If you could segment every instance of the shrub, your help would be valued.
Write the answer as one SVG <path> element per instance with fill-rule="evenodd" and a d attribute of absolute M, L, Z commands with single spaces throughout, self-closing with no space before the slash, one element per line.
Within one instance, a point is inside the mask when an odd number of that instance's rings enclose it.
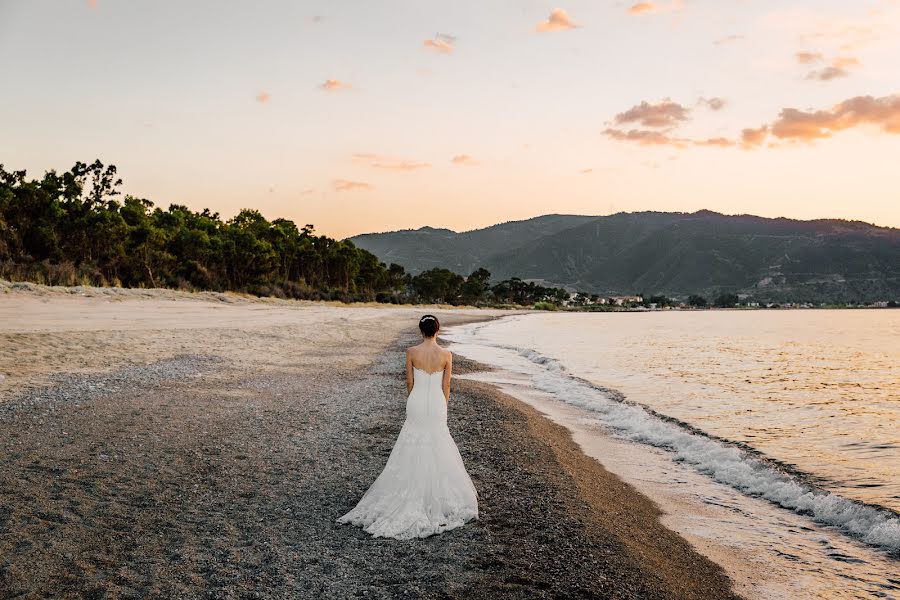
<path fill-rule="evenodd" d="M 558 309 L 557 305 L 553 303 L 546 301 L 539 301 L 534 304 L 533 307 L 536 310 L 541 310 L 554 311 Z"/>

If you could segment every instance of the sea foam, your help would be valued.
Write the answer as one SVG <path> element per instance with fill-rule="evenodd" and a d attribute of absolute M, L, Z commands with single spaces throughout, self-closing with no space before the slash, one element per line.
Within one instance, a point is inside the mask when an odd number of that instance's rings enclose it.
<path fill-rule="evenodd" d="M 535 387 L 558 400 L 587 410 L 597 415 L 599 421 L 621 437 L 673 452 L 675 460 L 686 463 L 718 482 L 728 485 L 746 494 L 763 498 L 780 506 L 808 516 L 822 524 L 835 527 L 841 531 L 868 544 L 886 549 L 892 553 L 900 551 L 900 517 L 887 510 L 855 501 L 817 488 L 801 480 L 798 476 L 783 471 L 775 464 L 727 442 L 712 438 L 700 432 L 653 414 L 641 405 L 628 402 L 614 391 L 603 389 L 570 375 L 562 364 L 533 350 L 507 347 L 542 368 L 533 370 L 532 377 Z"/>

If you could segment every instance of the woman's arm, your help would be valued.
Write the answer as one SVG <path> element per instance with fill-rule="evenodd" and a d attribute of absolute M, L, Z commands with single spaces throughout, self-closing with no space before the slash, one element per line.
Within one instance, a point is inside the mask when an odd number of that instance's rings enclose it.
<path fill-rule="evenodd" d="M 407 391 L 408 395 L 411 391 L 414 383 L 414 378 L 412 360 L 410 349 L 407 349 L 406 354 L 406 381 Z"/>
<path fill-rule="evenodd" d="M 447 362 L 444 369 L 443 374 L 442 383 L 442 387 L 445 398 L 445 402 L 449 404 L 450 386 L 452 367 L 452 353 L 448 352 Z"/>

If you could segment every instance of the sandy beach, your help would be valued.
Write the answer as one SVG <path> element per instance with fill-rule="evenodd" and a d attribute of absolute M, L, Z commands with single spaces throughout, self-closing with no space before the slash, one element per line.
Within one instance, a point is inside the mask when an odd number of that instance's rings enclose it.
<path fill-rule="evenodd" d="M 383 306 L 348 306 L 247 298 L 233 295 L 83 288 L 50 288 L 2 283 L 0 287 L 0 488 L 0 597 L 169 598 L 725 598 L 734 597 L 724 572 L 660 523 L 655 505 L 583 453 L 567 431 L 529 406 L 476 381 L 454 380 L 449 426 L 480 495 L 480 520 L 439 536 L 406 542 L 372 538 L 358 528 L 333 522 L 352 507 L 382 468 L 402 423 L 404 410 L 403 349 L 417 340 L 416 320 L 424 311 L 438 314 L 445 327 L 508 314 L 502 311 Z M 460 358 L 455 365 L 458 373 L 481 368 Z"/>

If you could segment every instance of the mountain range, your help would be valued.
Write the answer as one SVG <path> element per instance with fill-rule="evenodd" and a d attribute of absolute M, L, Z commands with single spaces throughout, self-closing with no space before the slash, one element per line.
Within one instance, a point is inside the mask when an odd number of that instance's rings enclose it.
<path fill-rule="evenodd" d="M 900 299 L 900 229 L 880 227 L 863 222 L 827 219 L 809 221 L 741 215 L 725 215 L 703 209 L 694 213 L 640 212 L 598 216 L 552 214 L 460 233 L 434 227 L 359 235 L 349 239 L 358 246 L 371 252 L 387 263 L 398 263 L 414 274 L 439 266 L 466 276 L 480 266 L 489 270 L 494 281 L 514 276 L 574 290 L 610 295 L 642 293 L 672 295 L 738 293 L 769 301 L 860 302 Z"/>

